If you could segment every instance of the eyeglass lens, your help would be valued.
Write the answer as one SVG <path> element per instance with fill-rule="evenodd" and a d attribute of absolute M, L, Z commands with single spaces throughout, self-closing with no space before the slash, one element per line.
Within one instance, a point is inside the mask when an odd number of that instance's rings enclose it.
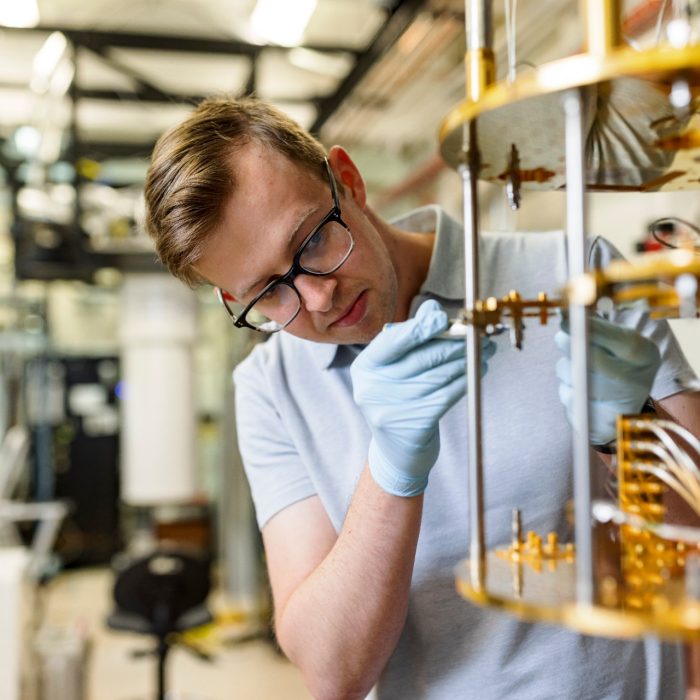
<path fill-rule="evenodd" d="M 299 258 L 299 264 L 303 271 L 318 275 L 330 274 L 340 267 L 347 257 L 352 248 L 352 238 L 348 230 L 338 222 L 330 221 L 320 228 L 306 243 Z M 271 287 L 249 310 L 245 320 L 257 329 L 267 332 L 274 332 L 283 328 L 293 320 L 302 305 L 298 292 L 289 284 L 281 283 Z"/>
<path fill-rule="evenodd" d="M 664 219 L 660 219 L 654 222 L 651 226 L 651 231 L 654 238 L 663 245 L 670 248 L 693 248 L 700 251 L 700 229 L 692 224 L 681 219 L 671 217 Z"/>
<path fill-rule="evenodd" d="M 318 230 L 306 243 L 302 251 L 299 261 L 301 267 L 306 271 L 319 274 L 326 274 L 335 270 L 343 261 L 350 249 L 352 243 L 349 233 L 345 227 L 338 222 L 330 221 Z"/>

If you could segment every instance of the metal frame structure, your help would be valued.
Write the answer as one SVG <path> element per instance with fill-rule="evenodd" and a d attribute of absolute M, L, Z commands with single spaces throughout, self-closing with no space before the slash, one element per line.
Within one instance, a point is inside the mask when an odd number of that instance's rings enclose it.
<path fill-rule="evenodd" d="M 443 154 L 462 177 L 464 203 L 465 271 L 466 374 L 469 388 L 467 401 L 468 493 L 470 536 L 469 559 L 458 566 L 457 587 L 469 600 L 512 610 L 527 619 L 558 621 L 588 633 L 630 636 L 654 633 L 670 636 L 697 637 L 700 628 L 680 614 L 679 621 L 652 622 L 649 616 L 628 617 L 625 612 L 601 606 L 600 582 L 597 577 L 592 501 L 597 489 L 589 439 L 588 312 L 603 292 L 614 301 L 619 298 L 610 284 L 640 281 L 646 285 L 624 293 L 632 299 L 639 294 L 668 303 L 662 290 L 647 282 L 651 279 L 673 279 L 675 274 L 700 275 L 700 262 L 690 254 L 678 262 L 662 259 L 638 268 L 631 266 L 590 274 L 586 271 L 586 189 L 592 186 L 586 164 L 585 87 L 598 81 L 605 84 L 619 73 L 646 78 L 650 68 L 674 81 L 696 81 L 700 72 L 700 52 L 696 46 L 654 51 L 636 56 L 621 46 L 620 5 L 616 0 L 590 0 L 584 4 L 588 51 L 566 60 L 582 70 L 572 75 L 557 66 L 558 86 L 538 84 L 536 79 L 495 85 L 495 63 L 492 49 L 491 0 L 467 0 L 466 27 L 468 46 L 465 59 L 468 98 L 444 119 L 441 135 Z M 538 542 L 522 543 L 520 513 L 514 512 L 514 541 L 509 553 L 516 568 L 514 597 L 504 596 L 502 582 L 497 593 L 489 589 L 489 566 L 496 561 L 485 548 L 484 483 L 481 426 L 480 332 L 500 321 L 500 313 L 510 313 L 517 339 L 516 312 L 523 313 L 526 306 L 536 306 L 544 323 L 552 303 L 542 294 L 538 300 L 522 301 L 517 298 L 479 300 L 478 247 L 479 221 L 477 182 L 484 170 L 480 144 L 480 118 L 538 94 L 559 105 L 563 115 L 563 172 L 558 176 L 566 185 L 566 226 L 570 283 L 564 302 L 568 307 L 572 339 L 574 508 L 575 512 L 575 565 L 572 545 L 559 549 L 555 538 L 543 550 Z M 560 589 L 553 598 L 522 599 L 524 550 L 548 560 L 565 562 L 561 578 L 550 579 L 546 585 Z M 501 143 L 503 155 L 511 153 L 505 172 L 511 206 L 517 206 L 522 173 L 515 143 L 508 149 Z M 664 186 L 679 174 L 673 171 L 670 177 L 656 178 L 646 190 Z M 684 119 L 692 116 L 692 108 L 676 120 L 682 133 Z M 689 300 L 695 312 L 700 302 L 700 294 Z M 663 150 L 665 143 L 661 139 L 649 147 Z M 679 150 L 694 148 L 679 138 Z M 603 189 L 609 187 L 606 181 L 593 181 Z M 644 192 L 646 183 L 641 181 L 637 189 Z M 585 286 L 595 291 L 583 293 Z"/>

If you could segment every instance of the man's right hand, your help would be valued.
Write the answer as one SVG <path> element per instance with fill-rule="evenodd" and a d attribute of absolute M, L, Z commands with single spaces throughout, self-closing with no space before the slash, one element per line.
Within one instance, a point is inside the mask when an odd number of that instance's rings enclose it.
<path fill-rule="evenodd" d="M 405 322 L 392 324 L 384 329 L 355 360 L 351 368 L 354 397 L 371 430 L 372 438 L 369 449 L 368 464 L 374 480 L 387 492 L 401 496 L 414 496 L 422 493 L 426 488 L 430 471 L 438 457 L 440 446 L 438 425 L 441 418 L 466 392 L 464 341 L 437 338 L 449 325 L 448 316 L 436 301 L 428 300 L 421 305 L 415 317 Z M 484 338 L 481 353 L 482 375 L 487 371 L 487 360 L 494 355 L 496 345 Z"/>

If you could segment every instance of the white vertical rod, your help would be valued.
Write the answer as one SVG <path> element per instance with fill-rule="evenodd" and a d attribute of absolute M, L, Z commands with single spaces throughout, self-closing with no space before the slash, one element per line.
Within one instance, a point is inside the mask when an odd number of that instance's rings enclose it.
<path fill-rule="evenodd" d="M 571 336 L 572 383 L 574 396 L 573 415 L 573 446 L 576 558 L 576 597 L 578 603 L 592 604 L 594 597 L 594 584 L 591 503 L 592 492 L 589 435 L 588 366 L 589 362 L 587 308 L 573 302 L 568 305 Z M 576 89 L 565 92 L 563 99 L 565 116 L 566 161 L 567 233 L 569 276 L 573 278 L 584 273 L 586 265 L 586 220 L 584 142 L 581 92 Z"/>
<path fill-rule="evenodd" d="M 478 327 L 471 322 L 467 327 L 465 340 L 467 384 L 468 488 L 469 523 L 470 529 L 470 578 L 472 587 L 476 590 L 483 590 L 485 583 L 484 483 L 483 474 L 481 423 L 481 409 L 480 336 Z M 458 168 L 463 182 L 465 252 L 465 307 L 468 313 L 473 311 L 479 292 L 478 191 L 479 154 L 476 136 L 476 123 L 472 122 L 465 126 L 465 150 L 468 162 Z"/>

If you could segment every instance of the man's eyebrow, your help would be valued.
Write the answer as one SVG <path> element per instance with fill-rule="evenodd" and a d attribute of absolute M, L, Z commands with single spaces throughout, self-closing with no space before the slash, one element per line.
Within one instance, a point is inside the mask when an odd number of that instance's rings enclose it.
<path fill-rule="evenodd" d="M 288 250 L 295 252 L 297 240 L 301 229 L 311 215 L 319 210 L 320 206 L 313 206 L 303 212 L 292 229 L 288 237 L 286 246 Z M 267 280 L 267 276 L 262 276 L 257 279 L 246 287 L 240 294 L 241 299 L 245 299 L 250 293 L 260 285 Z"/>

